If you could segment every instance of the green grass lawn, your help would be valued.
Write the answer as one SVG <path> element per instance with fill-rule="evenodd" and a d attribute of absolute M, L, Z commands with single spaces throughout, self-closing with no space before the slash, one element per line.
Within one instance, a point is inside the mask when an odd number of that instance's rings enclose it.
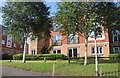
<path fill-rule="evenodd" d="M 55 65 L 55 75 L 64 75 L 79 76 L 95 76 L 95 64 L 90 64 L 86 65 L 86 66 L 80 63 L 76 63 L 75 61 L 72 61 L 71 64 L 68 64 L 66 60 L 52 61 L 47 61 L 45 64 L 44 61 L 28 61 L 25 63 L 20 62 L 22 61 L 14 61 L 10 62 L 7 60 L 8 61 L 3 61 L 2 64 L 4 66 L 9 66 L 18 68 L 26 70 L 29 70 L 41 72 L 48 73 L 52 74 L 53 63 L 57 63 Z M 103 73 L 110 72 L 118 70 L 118 63 L 101 63 L 103 64 L 99 64 L 99 68 L 102 67 L 102 71 Z M 110 73 L 112 74 L 108 73 L 110 74 L 102 74 L 105 76 L 115 76 L 119 74 L 115 73 Z"/>

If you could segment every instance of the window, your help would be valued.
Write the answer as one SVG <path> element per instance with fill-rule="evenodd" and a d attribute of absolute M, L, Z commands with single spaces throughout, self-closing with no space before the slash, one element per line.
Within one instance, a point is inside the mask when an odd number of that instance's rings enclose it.
<path fill-rule="evenodd" d="M 4 29 L 2 32 L 2 35 L 6 35 L 6 31 Z"/>
<path fill-rule="evenodd" d="M 77 48 L 68 48 L 68 53 L 69 51 L 68 56 L 71 57 L 77 57 Z"/>
<path fill-rule="evenodd" d="M 53 50 L 53 53 L 56 54 L 60 54 L 61 52 L 61 50 Z"/>
<path fill-rule="evenodd" d="M 59 34 L 55 35 L 53 35 L 53 44 L 56 45 L 62 45 L 61 39 L 61 35 Z"/>
<path fill-rule="evenodd" d="M 16 48 L 16 43 L 14 43 L 14 48 Z"/>
<path fill-rule="evenodd" d="M 103 53 L 103 49 L 102 46 L 97 46 L 97 54 L 102 54 Z M 92 47 L 92 54 L 95 54 L 95 47 Z"/>
<path fill-rule="evenodd" d="M 32 55 L 35 55 L 35 50 L 32 50 Z"/>
<path fill-rule="evenodd" d="M 98 38 L 102 38 L 103 36 L 104 31 L 103 33 L 103 27 L 102 26 L 98 26 L 96 30 L 96 37 Z M 93 30 L 90 34 L 90 37 L 93 38 L 95 37 L 95 34 Z"/>
<path fill-rule="evenodd" d="M 72 34 L 71 33 L 68 37 L 68 44 L 73 44 L 73 43 L 77 44 L 78 42 L 78 35 L 75 35 L 75 36 Z"/>
<path fill-rule="evenodd" d="M 120 42 L 120 30 L 114 30 L 113 32 L 112 30 L 113 38 L 113 42 Z"/>
<path fill-rule="evenodd" d="M 113 47 L 113 53 L 120 53 L 120 47 Z"/>
<path fill-rule="evenodd" d="M 55 31 L 60 30 L 61 26 L 59 23 L 55 22 L 53 24 L 53 31 Z"/>
<path fill-rule="evenodd" d="M 5 44 L 5 40 L 2 40 L 1 44 L 2 42 L 3 46 Z"/>

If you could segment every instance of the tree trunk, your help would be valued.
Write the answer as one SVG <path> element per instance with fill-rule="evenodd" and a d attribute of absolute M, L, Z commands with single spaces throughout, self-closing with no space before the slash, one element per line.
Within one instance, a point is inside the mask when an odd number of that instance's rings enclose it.
<path fill-rule="evenodd" d="M 22 62 L 25 63 L 25 57 L 27 49 L 27 34 L 25 34 L 25 38 L 24 49 L 23 54 L 23 58 Z"/>
<path fill-rule="evenodd" d="M 88 48 L 88 37 L 85 37 L 85 54 L 84 65 L 87 65 L 87 60 Z"/>

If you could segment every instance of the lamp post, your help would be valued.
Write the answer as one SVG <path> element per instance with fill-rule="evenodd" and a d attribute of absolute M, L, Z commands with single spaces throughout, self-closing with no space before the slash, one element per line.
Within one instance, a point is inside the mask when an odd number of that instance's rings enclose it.
<path fill-rule="evenodd" d="M 95 64 L 96 72 L 95 70 L 96 76 L 98 76 L 98 64 L 97 51 L 97 46 L 96 33 L 96 24 L 94 22 L 94 30 L 95 42 Z"/>

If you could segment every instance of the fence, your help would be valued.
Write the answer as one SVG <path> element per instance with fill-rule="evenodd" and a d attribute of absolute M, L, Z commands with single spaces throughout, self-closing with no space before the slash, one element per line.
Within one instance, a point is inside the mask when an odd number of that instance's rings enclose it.
<path fill-rule="evenodd" d="M 95 59 L 94 57 L 90 57 L 89 59 L 88 57 L 88 65 L 84 65 L 84 58 L 80 58 L 72 59 L 71 58 L 70 63 L 69 65 L 68 60 L 63 60 L 65 61 L 61 60 L 56 60 L 56 61 L 53 65 L 53 75 L 56 76 L 95 76 Z M 98 68 L 99 68 L 98 71 L 99 74 L 97 75 L 102 76 L 119 76 L 120 71 L 119 67 L 119 63 L 118 59 L 112 59 L 112 60 L 108 57 L 98 57 L 98 63 L 99 61 Z"/>

